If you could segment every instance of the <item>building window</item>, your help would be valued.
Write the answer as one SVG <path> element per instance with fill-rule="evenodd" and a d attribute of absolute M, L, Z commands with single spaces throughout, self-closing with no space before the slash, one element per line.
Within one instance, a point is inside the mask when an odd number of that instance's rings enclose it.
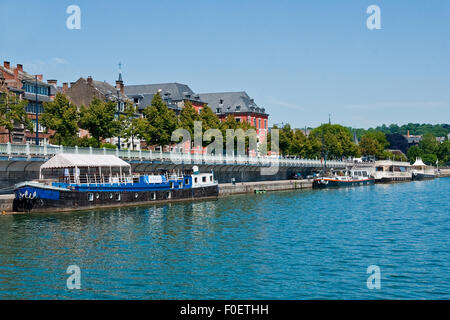
<path fill-rule="evenodd" d="M 258 128 L 261 128 L 261 119 L 258 119 Z"/>
<path fill-rule="evenodd" d="M 267 129 L 267 119 L 265 119 L 264 122 L 264 128 Z"/>
<path fill-rule="evenodd" d="M 27 106 L 26 107 L 26 112 L 29 113 L 36 114 L 36 110 L 38 114 L 40 114 L 44 112 L 42 104 L 38 103 L 37 105 L 35 102 L 29 102 Z"/>

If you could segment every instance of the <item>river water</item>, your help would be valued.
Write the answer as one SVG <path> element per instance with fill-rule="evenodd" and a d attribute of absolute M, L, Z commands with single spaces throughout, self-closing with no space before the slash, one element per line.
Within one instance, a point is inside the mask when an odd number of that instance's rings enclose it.
<path fill-rule="evenodd" d="M 0 216 L 0 299 L 46 299 L 57 298 L 80 299 L 371 299 L 450 299 L 450 178 L 429 181 L 328 190 L 313 190 L 234 196 L 212 201 L 58 214 L 45 214 Z M 66 272 L 69 265 L 78 265 L 81 271 L 81 289 L 68 290 L 66 283 L 69 276 Z M 380 289 L 367 289 L 367 267 L 374 264 L 380 268 Z"/>

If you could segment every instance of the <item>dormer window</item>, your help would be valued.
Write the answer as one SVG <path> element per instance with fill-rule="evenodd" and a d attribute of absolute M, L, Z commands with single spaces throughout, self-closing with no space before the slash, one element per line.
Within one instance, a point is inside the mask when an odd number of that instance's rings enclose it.
<path fill-rule="evenodd" d="M 222 105 L 224 101 L 222 100 L 224 99 L 220 99 L 219 101 L 219 105 L 220 103 Z"/>
<path fill-rule="evenodd" d="M 218 113 L 218 114 L 222 112 L 222 108 L 216 108 L 216 113 Z"/>
<path fill-rule="evenodd" d="M 237 105 L 235 109 L 237 110 L 235 111 L 240 111 L 240 107 L 241 108 L 238 104 L 238 107 Z"/>

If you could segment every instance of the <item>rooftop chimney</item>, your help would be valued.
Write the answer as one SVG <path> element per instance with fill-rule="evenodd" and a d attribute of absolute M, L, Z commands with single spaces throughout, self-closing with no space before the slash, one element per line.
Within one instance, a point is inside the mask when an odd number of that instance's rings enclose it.
<path fill-rule="evenodd" d="M 117 80 L 116 83 L 116 89 L 120 91 L 123 95 L 124 93 L 124 85 L 122 80 Z"/>
<path fill-rule="evenodd" d="M 63 93 L 66 93 L 68 89 L 68 84 L 69 83 L 65 82 L 64 81 L 62 89 Z"/>
<path fill-rule="evenodd" d="M 8 61 L 4 61 L 4 67 L 8 69 L 10 69 L 10 62 Z"/>
<path fill-rule="evenodd" d="M 43 79 L 43 75 L 41 74 L 37 74 L 39 75 L 36 75 L 38 79 L 38 80 L 42 81 Z"/>
<path fill-rule="evenodd" d="M 93 79 L 92 78 L 91 76 L 88 76 L 87 80 L 88 84 L 92 84 Z"/>
<path fill-rule="evenodd" d="M 51 79 L 46 81 L 48 82 L 47 83 L 50 85 L 52 85 L 56 87 L 57 85 L 57 80 Z"/>
<path fill-rule="evenodd" d="M 21 64 L 17 64 L 17 70 L 23 72 L 23 65 Z"/>

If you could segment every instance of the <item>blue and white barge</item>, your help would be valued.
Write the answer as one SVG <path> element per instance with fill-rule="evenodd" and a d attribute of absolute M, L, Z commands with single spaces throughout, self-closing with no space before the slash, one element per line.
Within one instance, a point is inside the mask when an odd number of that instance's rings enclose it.
<path fill-rule="evenodd" d="M 160 174 L 132 174 L 130 164 L 113 155 L 91 155 L 59 154 L 52 158 L 41 166 L 39 180 L 20 183 L 15 186 L 14 211 L 23 212 L 47 212 L 80 210 L 104 207 L 112 207 L 187 200 L 214 199 L 218 197 L 218 183 L 214 179 L 213 173 L 199 173 L 197 167 L 193 168 L 192 172 L 176 172 Z"/>

